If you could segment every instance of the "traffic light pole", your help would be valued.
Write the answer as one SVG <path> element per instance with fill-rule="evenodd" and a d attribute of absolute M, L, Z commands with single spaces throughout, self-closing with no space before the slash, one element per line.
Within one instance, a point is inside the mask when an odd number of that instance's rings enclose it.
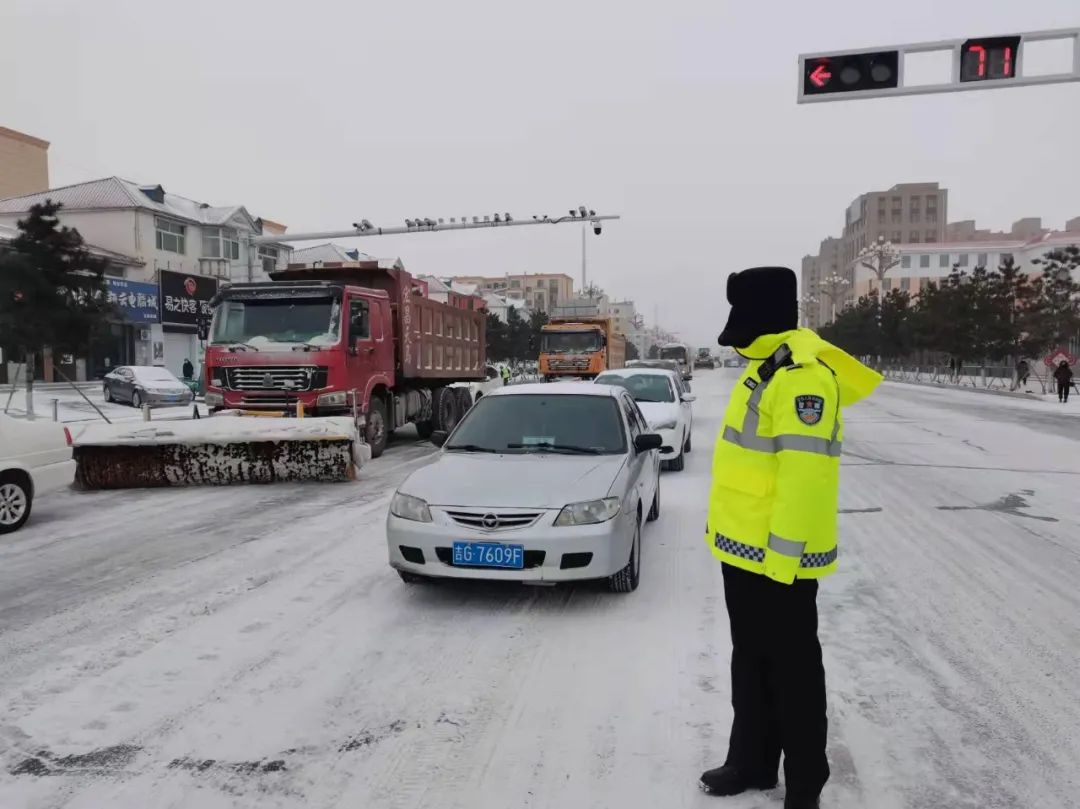
<path fill-rule="evenodd" d="M 366 220 L 354 224 L 351 229 L 251 237 L 250 242 L 256 245 L 262 244 L 342 238 L 383 236 L 465 230 L 573 223 L 589 224 L 596 235 L 600 234 L 603 222 L 620 219 L 620 215 L 600 215 L 592 211 L 584 211 L 580 214 L 575 212 L 570 215 L 557 218 L 535 216 L 528 220 L 517 220 L 508 216 L 504 218 L 496 215 L 492 222 L 488 216 L 482 221 L 467 222 L 464 216 L 460 222 L 451 219 L 450 223 L 442 220 L 407 220 L 405 227 L 376 227 Z"/>
<path fill-rule="evenodd" d="M 871 98 L 932 94 L 981 89 L 1043 85 L 1080 81 L 1080 28 L 1067 28 L 988 37 L 946 40 L 799 55 L 798 104 Z M 1026 45 L 1052 40 L 1068 41 L 1071 47 L 1071 67 L 1058 73 L 1026 76 L 1022 74 Z M 951 73 L 946 82 L 905 86 L 905 56 L 934 52 L 951 52 Z"/>

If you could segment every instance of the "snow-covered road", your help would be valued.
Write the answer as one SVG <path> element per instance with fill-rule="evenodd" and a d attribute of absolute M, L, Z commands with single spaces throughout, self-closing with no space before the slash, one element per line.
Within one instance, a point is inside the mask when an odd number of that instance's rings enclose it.
<path fill-rule="evenodd" d="M 702 540 L 710 451 L 734 371 L 718 370 L 695 377 L 695 447 L 684 472 L 663 473 L 663 514 L 645 532 L 641 588 L 621 597 L 598 587 L 407 586 L 387 567 L 383 523 L 390 492 L 432 449 L 406 439 L 366 468 L 361 483 L 59 494 L 39 501 L 30 525 L 0 543 L 0 807 L 103 809 L 280 807 L 479 808 L 780 807 L 783 790 L 725 800 L 699 794 L 696 776 L 724 756 L 729 721 L 728 638 L 720 572 Z M 820 600 L 829 689 L 833 778 L 824 794 L 828 808 L 943 807 L 1053 809 L 1080 805 L 1080 419 L 1058 404 L 891 384 L 848 414 L 842 497 L 840 572 L 823 584 Z"/>

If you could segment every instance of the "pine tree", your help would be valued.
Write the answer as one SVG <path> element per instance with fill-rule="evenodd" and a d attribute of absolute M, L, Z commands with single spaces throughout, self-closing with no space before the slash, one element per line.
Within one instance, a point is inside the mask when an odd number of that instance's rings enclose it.
<path fill-rule="evenodd" d="M 19 233 L 0 255 L 0 344 L 14 346 L 25 362 L 25 369 L 28 411 L 32 410 L 32 397 L 35 353 L 49 347 L 56 351 L 79 352 L 85 350 L 94 333 L 105 330 L 111 309 L 106 300 L 104 274 L 108 262 L 91 255 L 77 230 L 60 226 L 56 215 L 62 206 L 47 200 L 31 207 L 26 218 L 17 222 Z"/>
<path fill-rule="evenodd" d="M 487 316 L 487 326 L 486 333 L 488 361 L 500 361 L 508 359 L 507 336 L 507 326 L 494 312 L 489 312 Z"/>

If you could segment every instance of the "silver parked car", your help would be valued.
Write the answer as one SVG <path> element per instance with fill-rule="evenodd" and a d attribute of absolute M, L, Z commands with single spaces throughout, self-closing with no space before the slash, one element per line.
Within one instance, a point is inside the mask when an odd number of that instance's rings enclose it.
<path fill-rule="evenodd" d="M 128 402 L 138 408 L 144 404 L 155 405 L 181 405 L 190 404 L 194 398 L 194 394 L 188 386 L 180 380 L 166 368 L 158 366 L 119 366 L 105 376 L 103 382 L 103 394 L 106 402 Z"/>
<path fill-rule="evenodd" d="M 555 582 L 606 578 L 612 591 L 633 592 L 640 579 L 641 525 L 660 516 L 659 476 L 661 436 L 650 431 L 633 397 L 623 388 L 567 382 L 503 387 L 482 398 L 449 436 L 436 432 L 431 439 L 443 447 L 437 461 L 409 475 L 393 497 L 387 522 L 389 562 L 407 583 L 431 577 Z"/>

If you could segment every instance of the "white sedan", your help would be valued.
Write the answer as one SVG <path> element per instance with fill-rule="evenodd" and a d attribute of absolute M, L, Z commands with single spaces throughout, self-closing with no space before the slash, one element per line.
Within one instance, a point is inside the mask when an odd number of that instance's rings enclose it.
<path fill-rule="evenodd" d="M 431 440 L 443 447 L 437 461 L 411 474 L 393 496 L 387 520 L 389 563 L 407 583 L 431 578 L 478 578 L 543 583 L 605 578 L 614 592 L 635 591 L 640 578 L 641 524 L 659 516 L 659 449 L 662 439 L 650 431 L 634 400 L 622 389 L 570 382 L 520 385 L 497 390 L 478 401 L 450 435 L 434 432 Z"/>
<path fill-rule="evenodd" d="M 23 526 L 29 518 L 34 498 L 38 494 L 59 488 L 73 481 L 75 467 L 67 431 L 62 425 L 49 421 L 29 421 L 0 414 L 0 534 L 12 533 Z"/>
<path fill-rule="evenodd" d="M 667 469 L 681 472 L 685 465 L 685 455 L 692 450 L 691 436 L 693 420 L 691 403 L 696 399 L 693 394 L 684 391 L 682 383 L 674 372 L 659 368 L 634 367 L 605 372 L 595 379 L 596 384 L 619 386 L 626 389 L 633 397 L 647 421 L 651 430 L 660 434 L 663 440 L 660 457 Z"/>

